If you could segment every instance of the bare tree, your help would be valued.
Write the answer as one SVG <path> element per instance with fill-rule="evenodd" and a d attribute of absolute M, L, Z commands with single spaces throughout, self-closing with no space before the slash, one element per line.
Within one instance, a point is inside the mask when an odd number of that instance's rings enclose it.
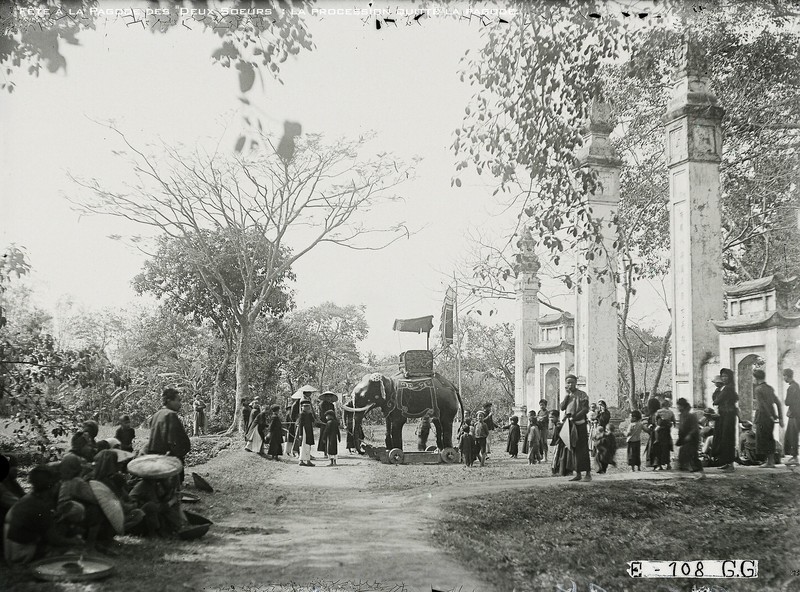
<path fill-rule="evenodd" d="M 248 352 L 253 324 L 276 289 L 280 279 L 295 262 L 320 244 L 331 243 L 355 249 L 381 249 L 409 233 L 404 223 L 381 226 L 366 223 L 365 214 L 378 203 L 400 199 L 392 190 L 414 174 L 414 164 L 406 165 L 385 154 L 361 160 L 359 154 L 368 138 L 325 144 L 317 134 L 278 144 L 270 137 L 263 135 L 255 153 L 237 155 L 206 154 L 198 150 L 186 156 L 173 147 L 161 145 L 155 157 L 132 145 L 122 132 L 110 125 L 129 150 L 119 154 L 128 158 L 137 181 L 121 191 L 109 189 L 106 181 L 72 179 L 89 193 L 71 201 L 83 212 L 117 216 L 150 227 L 184 245 L 187 260 L 195 267 L 212 295 L 225 310 L 231 327 L 235 327 L 236 389 L 235 417 L 229 432 L 241 427 L 241 400 L 249 395 Z M 208 234 L 222 230 L 236 246 L 236 265 L 244 293 L 230 285 Z M 254 234 L 260 239 L 260 248 L 251 248 Z"/>

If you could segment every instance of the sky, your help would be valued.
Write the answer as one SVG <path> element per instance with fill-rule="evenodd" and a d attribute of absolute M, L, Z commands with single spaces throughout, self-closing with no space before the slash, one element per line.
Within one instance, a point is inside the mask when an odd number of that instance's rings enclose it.
<path fill-rule="evenodd" d="M 482 44 L 478 20 L 431 17 L 421 26 L 376 29 L 357 15 L 307 16 L 306 23 L 317 47 L 282 64 L 282 85 L 270 78 L 258 79 L 248 96 L 268 126 L 279 135 L 285 120 L 300 122 L 304 133 L 321 133 L 331 140 L 373 131 L 375 151 L 388 150 L 403 159 L 422 157 L 415 179 L 399 187 L 404 203 L 373 212 L 382 221 L 404 221 L 417 232 L 381 251 L 355 251 L 323 244 L 294 264 L 296 302 L 300 309 L 327 301 L 365 305 L 370 332 L 361 349 L 385 355 L 424 346 L 424 336 L 392 333 L 393 319 L 439 314 L 446 287 L 474 247 L 469 238 L 479 232 L 506 239 L 514 231 L 515 215 L 492 200 L 492 179 L 466 174 L 461 187 L 450 187 L 456 164 L 450 146 L 475 89 L 459 81 L 460 61 L 467 50 L 476 51 Z M 99 16 L 96 31 L 81 31 L 78 46 L 62 46 L 67 69 L 34 77 L 14 72 L 15 93 L 0 92 L 0 198 L 3 214 L 0 245 L 15 243 L 26 247 L 33 270 L 31 281 L 39 303 L 48 309 L 67 294 L 86 308 L 123 307 L 137 298 L 129 284 L 147 256 L 111 235 L 131 236 L 142 230 L 114 218 L 81 215 L 69 204 L 82 190 L 69 178 L 95 179 L 111 187 L 129 173 L 124 162 L 113 154 L 122 144 L 102 123 L 112 122 L 138 146 L 161 142 L 231 151 L 243 125 L 237 72 L 212 63 L 211 54 L 221 43 L 212 33 L 175 27 L 165 34 L 153 34 L 123 17 Z M 475 304 L 484 311 L 494 308 L 500 321 L 513 321 L 513 302 L 498 301 Z M 574 311 L 574 299 L 566 296 L 564 286 L 545 281 L 544 287 L 561 307 Z M 101 7 L 130 6 L 103 1 Z M 331 2 L 324 7 L 358 6 Z M 413 4 L 396 3 L 412 10 Z"/>

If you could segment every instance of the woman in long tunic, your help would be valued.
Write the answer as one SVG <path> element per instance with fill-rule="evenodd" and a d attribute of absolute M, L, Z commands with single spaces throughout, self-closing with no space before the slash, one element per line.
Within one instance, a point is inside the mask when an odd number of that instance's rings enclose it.
<path fill-rule="evenodd" d="M 269 427 L 269 445 L 267 453 L 268 457 L 277 460 L 283 453 L 283 425 L 279 413 L 280 409 L 280 405 L 273 405 L 271 408 L 271 417 Z"/>
<path fill-rule="evenodd" d="M 259 405 L 254 403 L 252 409 L 250 417 L 250 423 L 247 429 L 246 436 L 246 443 L 245 450 L 263 455 L 263 447 L 264 443 L 263 439 L 264 433 L 264 429 L 266 425 L 266 418 L 260 409 Z"/>
<path fill-rule="evenodd" d="M 656 414 L 660 409 L 660 402 L 655 398 L 650 398 L 647 403 L 648 409 L 648 416 L 646 422 L 643 422 L 643 429 L 648 435 L 648 439 L 645 450 L 646 466 L 651 467 L 655 470 L 660 466 L 659 461 L 659 447 L 656 438 L 656 431 L 657 421 Z"/>
<path fill-rule="evenodd" d="M 536 415 L 536 420 L 538 424 L 540 455 L 546 462 L 548 455 L 548 447 L 549 443 L 548 436 L 548 429 L 550 425 L 550 414 L 547 408 L 547 400 L 543 399 L 540 402 L 540 408 Z"/>
<path fill-rule="evenodd" d="M 539 430 L 533 430 L 534 425 L 538 425 L 536 413 L 533 411 L 528 411 L 528 426 L 523 441 L 522 454 L 528 455 L 532 446 L 539 447 Z M 533 438 L 535 432 L 536 437 L 535 442 Z"/>
<path fill-rule="evenodd" d="M 324 422 L 328 412 L 335 412 L 335 407 L 333 402 L 325 399 L 321 399 L 319 405 L 319 416 Z M 318 446 L 318 452 L 325 453 L 326 446 L 324 440 L 322 436 L 324 428 L 323 426 L 320 430 L 320 436 Z M 327 392 L 323 394 L 328 394 Z"/>
<path fill-rule="evenodd" d="M 721 465 L 721 470 L 733 470 L 736 451 L 736 426 L 738 415 L 737 402 L 739 397 L 734 387 L 734 374 L 732 370 L 724 368 L 719 372 L 724 386 L 717 389 L 712 396 L 712 402 L 718 409 L 718 417 L 714 429 L 714 438 L 712 444 L 712 454 Z"/>
<path fill-rule="evenodd" d="M 339 423 L 333 410 L 328 410 L 325 416 L 326 421 L 325 425 L 322 429 L 321 436 L 321 441 L 326 455 L 330 461 L 330 466 L 336 466 L 338 458 L 338 444 L 341 439 Z"/>

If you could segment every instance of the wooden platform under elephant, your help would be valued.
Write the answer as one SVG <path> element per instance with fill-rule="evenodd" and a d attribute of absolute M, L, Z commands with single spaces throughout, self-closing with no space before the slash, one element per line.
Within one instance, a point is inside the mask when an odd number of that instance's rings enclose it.
<path fill-rule="evenodd" d="M 399 447 L 388 451 L 384 450 L 379 453 L 379 460 L 385 464 L 452 464 L 461 462 L 460 452 L 453 448 L 446 448 L 440 451 L 436 450 L 416 451 L 402 451 Z"/>

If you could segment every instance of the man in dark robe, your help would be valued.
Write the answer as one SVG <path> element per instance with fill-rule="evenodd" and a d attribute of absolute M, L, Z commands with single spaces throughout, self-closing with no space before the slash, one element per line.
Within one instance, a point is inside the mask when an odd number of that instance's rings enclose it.
<path fill-rule="evenodd" d="M 320 396 L 319 409 L 319 417 L 325 420 L 329 411 L 335 412 L 335 406 L 331 398 L 337 396 L 330 391 L 326 391 Z M 320 428 L 320 438 L 317 450 L 323 453 L 327 459 L 326 444 L 323 438 L 323 431 L 325 427 Z"/>
<path fill-rule="evenodd" d="M 191 449 L 191 442 L 177 413 L 181 407 L 181 395 L 175 388 L 165 388 L 162 394 L 163 407 L 153 415 L 150 421 L 150 436 L 147 448 L 148 454 L 157 454 L 173 456 L 179 458 L 183 464 L 185 457 Z M 183 470 L 179 476 L 180 483 L 183 481 Z"/>
<path fill-rule="evenodd" d="M 732 370 L 724 368 L 719 371 L 722 384 L 712 395 L 712 402 L 718 409 L 718 418 L 715 424 L 711 453 L 718 461 L 722 470 L 728 471 L 733 470 L 733 463 L 735 459 L 736 443 L 735 431 L 738 420 L 738 411 L 737 406 L 738 396 L 734 386 L 735 378 Z"/>
<path fill-rule="evenodd" d="M 800 436 L 800 385 L 794 381 L 792 369 L 787 368 L 783 370 L 783 379 L 788 385 L 786 393 L 785 404 L 787 408 L 786 413 L 787 420 L 784 441 L 784 453 L 791 457 L 786 464 L 789 465 L 798 465 L 798 439 Z"/>
<path fill-rule="evenodd" d="M 756 406 L 755 414 L 756 436 L 756 446 L 758 455 L 766 456 L 765 468 L 775 468 L 775 442 L 773 433 L 776 414 L 774 409 L 777 408 L 777 418 L 782 429 L 784 425 L 780 403 L 772 387 L 765 382 L 765 371 L 758 369 L 752 371 L 756 385 L 754 391 Z"/>
<path fill-rule="evenodd" d="M 311 447 L 314 443 L 314 428 L 316 423 L 313 414 L 310 400 L 302 400 L 300 407 L 300 413 L 296 423 L 295 438 L 300 444 L 300 466 L 315 466 L 311 461 Z"/>
<path fill-rule="evenodd" d="M 575 454 L 576 474 L 570 481 L 592 481 L 588 442 L 587 414 L 590 408 L 588 396 L 585 392 L 577 389 L 577 377 L 571 373 L 565 380 L 567 393 L 561 405 L 561 410 L 566 412 L 566 420 L 575 426 L 577 437 L 575 442 L 570 442 Z M 581 478 L 581 473 L 585 471 L 585 476 Z"/>
<path fill-rule="evenodd" d="M 519 447 L 519 443 L 521 435 L 519 424 L 519 419 L 516 415 L 510 418 L 510 422 L 511 422 L 507 428 L 509 432 L 508 436 L 506 452 L 514 459 L 518 458 Z"/>

